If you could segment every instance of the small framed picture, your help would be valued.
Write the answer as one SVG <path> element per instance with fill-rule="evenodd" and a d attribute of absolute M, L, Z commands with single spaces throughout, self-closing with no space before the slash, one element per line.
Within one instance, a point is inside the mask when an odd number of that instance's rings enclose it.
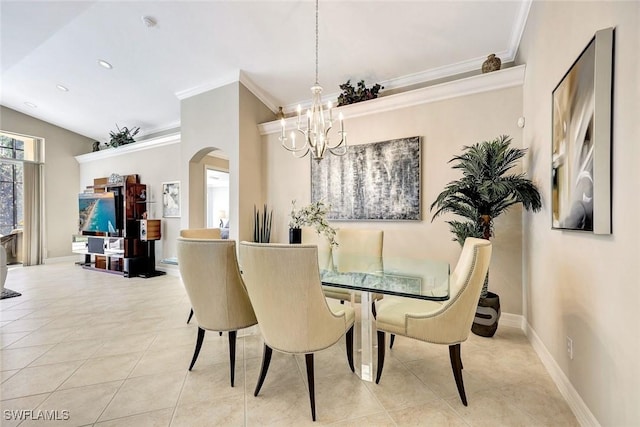
<path fill-rule="evenodd" d="M 162 183 L 162 199 L 163 217 L 181 217 L 181 202 L 180 185 L 180 181 L 174 181 Z"/>

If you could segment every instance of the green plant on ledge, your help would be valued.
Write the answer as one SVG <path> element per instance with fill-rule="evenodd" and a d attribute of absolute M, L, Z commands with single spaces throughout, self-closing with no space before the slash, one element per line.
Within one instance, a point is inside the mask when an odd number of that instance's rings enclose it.
<path fill-rule="evenodd" d="M 108 144 L 111 147 L 117 147 L 123 145 L 129 144 L 135 142 L 134 138 L 139 132 L 141 128 L 137 127 L 130 129 L 125 126 L 121 129 L 116 123 L 117 131 L 118 132 L 110 131 L 110 140 Z"/>
<path fill-rule="evenodd" d="M 357 83 L 357 89 L 352 86 L 349 79 L 346 83 L 339 85 L 339 86 L 342 91 L 338 98 L 338 106 L 342 106 L 377 98 L 380 90 L 385 88 L 379 84 L 375 84 L 370 88 L 366 88 L 364 79 Z"/>

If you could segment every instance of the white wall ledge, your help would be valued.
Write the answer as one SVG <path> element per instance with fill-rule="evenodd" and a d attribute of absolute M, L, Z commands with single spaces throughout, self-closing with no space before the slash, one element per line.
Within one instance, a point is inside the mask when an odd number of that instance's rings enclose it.
<path fill-rule="evenodd" d="M 175 133 L 166 135 L 137 142 L 114 148 L 108 148 L 97 151 L 75 156 L 75 158 L 80 164 L 89 162 L 118 156 L 135 152 L 173 144 L 180 143 L 181 137 L 181 133 Z"/>
<path fill-rule="evenodd" d="M 410 91 L 382 97 L 376 99 L 335 108 L 334 118 L 338 112 L 342 112 L 346 119 L 354 118 L 428 103 L 474 94 L 523 85 L 525 72 L 525 64 L 498 71 L 434 85 Z M 281 132 L 280 120 L 258 124 L 260 135 L 266 135 Z M 290 117 L 286 119 L 286 129 L 295 129 L 296 117 Z"/>

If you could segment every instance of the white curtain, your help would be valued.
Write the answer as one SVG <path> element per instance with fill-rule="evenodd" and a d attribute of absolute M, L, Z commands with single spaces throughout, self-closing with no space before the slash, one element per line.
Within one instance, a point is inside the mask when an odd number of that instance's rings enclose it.
<path fill-rule="evenodd" d="M 24 220 L 23 243 L 23 266 L 43 264 L 44 256 L 44 238 L 45 234 L 44 225 L 45 218 L 44 213 L 44 164 L 24 161 L 23 191 L 24 199 Z"/>

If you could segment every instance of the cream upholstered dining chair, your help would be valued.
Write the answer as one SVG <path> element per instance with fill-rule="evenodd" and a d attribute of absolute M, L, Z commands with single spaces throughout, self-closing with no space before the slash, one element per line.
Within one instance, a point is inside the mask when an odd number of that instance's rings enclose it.
<path fill-rule="evenodd" d="M 220 228 L 195 228 L 191 229 L 180 229 L 180 237 L 190 238 L 207 239 L 221 239 L 221 232 Z M 187 324 L 190 323 L 194 313 L 193 309 L 191 309 L 188 317 Z M 222 335 L 222 332 L 219 333 Z"/>
<path fill-rule="evenodd" d="M 393 297 L 376 302 L 377 310 L 376 322 L 378 342 L 378 362 L 376 383 L 379 383 L 383 368 L 385 352 L 385 332 L 408 337 L 431 343 L 448 345 L 453 374 L 462 403 L 467 407 L 467 401 L 463 383 L 460 344 L 467 340 L 475 314 L 477 305 L 484 280 L 488 270 L 493 246 L 488 240 L 467 237 L 455 269 L 450 276 L 450 298 L 446 301 L 431 301 L 407 298 Z"/>
<path fill-rule="evenodd" d="M 234 240 L 194 239 L 180 237 L 177 241 L 177 250 L 180 273 L 198 323 L 198 332 L 196 346 L 189 370 L 193 368 L 199 354 L 204 338 L 206 330 L 229 331 L 230 367 L 231 386 L 234 386 L 236 330 L 256 325 L 257 321 L 243 282 L 239 269 L 236 256 L 236 244 Z"/>
<path fill-rule="evenodd" d="M 351 370 L 354 371 L 353 358 L 353 329 L 355 314 L 351 307 L 329 302 L 324 297 L 321 287 L 318 263 L 317 247 L 313 245 L 302 245 L 266 244 L 242 242 L 240 246 L 240 261 L 242 265 L 244 279 L 250 299 L 255 311 L 264 341 L 264 350 L 261 370 L 254 394 L 257 397 L 266 377 L 273 350 L 291 354 L 304 354 L 306 365 L 312 420 L 316 420 L 314 378 L 314 353 L 332 346 L 346 333 L 347 359 Z"/>
<path fill-rule="evenodd" d="M 310 227 L 302 227 L 302 243 L 307 244 L 316 245 L 318 249 L 318 262 L 320 270 L 333 270 L 332 248 L 328 240 L 324 235 L 320 234 L 314 229 Z"/>
<path fill-rule="evenodd" d="M 336 233 L 336 240 L 339 244 L 332 252 L 335 269 L 340 272 L 376 273 L 383 271 L 383 260 L 382 262 L 384 232 L 382 230 L 364 229 L 338 229 Z M 349 301 L 351 297 L 351 292 L 342 288 L 330 287 L 323 287 L 325 296 L 343 301 Z M 360 293 L 355 291 L 354 296 L 355 302 L 360 303 Z M 382 294 L 372 294 L 372 301 L 382 298 Z"/>
<path fill-rule="evenodd" d="M 207 239 L 221 239 L 221 232 L 220 228 L 194 228 L 192 229 L 184 229 L 180 230 L 180 237 L 190 238 Z"/>

